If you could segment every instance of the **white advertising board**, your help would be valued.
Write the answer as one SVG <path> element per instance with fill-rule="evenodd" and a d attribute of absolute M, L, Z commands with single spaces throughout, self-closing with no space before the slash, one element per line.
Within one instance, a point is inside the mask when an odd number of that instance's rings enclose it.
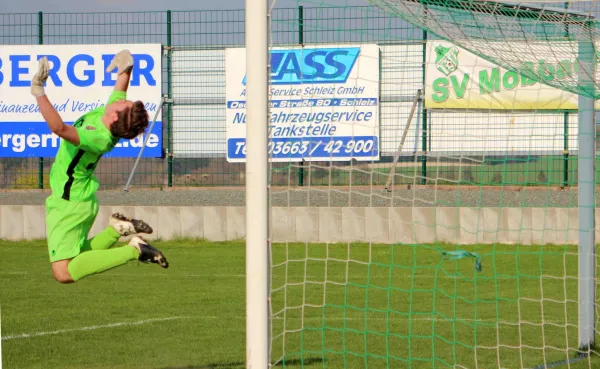
<path fill-rule="evenodd" d="M 380 155 L 379 122 L 379 46 L 370 45 L 325 45 L 310 47 L 273 48 L 270 52 L 271 70 L 269 85 L 269 121 L 264 123 L 270 125 L 269 158 L 273 161 L 323 161 L 378 160 Z M 227 161 L 245 162 L 246 116 L 246 89 L 245 82 L 246 50 L 242 48 L 226 49 L 226 131 Z"/>
<path fill-rule="evenodd" d="M 0 46 L 0 133 L 0 157 L 53 157 L 58 149 L 59 137 L 51 133 L 40 112 L 35 99 L 30 92 L 31 80 L 37 71 L 40 57 L 47 56 L 50 66 L 49 77 L 46 83 L 46 93 L 65 123 L 71 124 L 84 114 L 98 107 L 105 105 L 114 88 L 117 74 L 116 70 L 109 73 L 105 71 L 115 54 L 124 49 L 130 50 L 134 59 L 134 66 L 127 94 L 129 100 L 140 100 L 144 102 L 150 117 L 154 116 L 161 100 L 161 65 L 162 53 L 160 44 L 118 44 L 110 45 L 94 44 L 92 45 L 10 45 Z M 121 140 L 112 152 L 108 153 L 104 157 L 137 157 L 145 139 L 147 132 L 131 140 Z M 160 157 L 162 153 L 162 123 L 159 119 L 155 124 L 143 156 L 148 157 Z"/>

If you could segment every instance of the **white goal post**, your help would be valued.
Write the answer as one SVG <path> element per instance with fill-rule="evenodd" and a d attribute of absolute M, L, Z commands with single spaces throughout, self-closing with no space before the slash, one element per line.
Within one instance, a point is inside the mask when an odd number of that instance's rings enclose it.
<path fill-rule="evenodd" d="M 269 343 L 269 291 L 268 196 L 268 158 L 267 154 L 268 140 L 268 43 L 268 0 L 246 0 L 245 9 L 246 64 L 247 84 L 247 123 L 246 202 L 246 369 L 265 369 L 269 367 L 270 356 Z"/>

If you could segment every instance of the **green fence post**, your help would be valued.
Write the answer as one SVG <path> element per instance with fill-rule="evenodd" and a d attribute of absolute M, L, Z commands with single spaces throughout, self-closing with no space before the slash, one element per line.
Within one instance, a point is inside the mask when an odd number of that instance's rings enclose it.
<path fill-rule="evenodd" d="M 304 42 L 304 26 L 303 21 L 304 23 L 303 12 L 303 6 L 299 6 L 298 9 L 298 42 L 300 46 L 303 46 Z M 298 184 L 299 186 L 303 186 L 304 180 L 304 160 L 302 159 L 299 164 L 300 166 L 298 172 Z"/>
<path fill-rule="evenodd" d="M 564 164 L 563 179 L 563 187 L 568 187 L 568 175 L 569 171 L 568 164 L 569 149 L 568 144 L 568 120 L 569 114 L 566 110 L 563 117 L 564 122 L 563 147 L 563 160 Z"/>
<path fill-rule="evenodd" d="M 421 183 L 426 185 L 427 165 L 427 155 L 426 157 L 427 147 L 427 110 L 423 104 L 422 125 L 422 149 L 421 162 L 422 166 L 421 171 L 422 178 Z M 426 82 L 425 76 L 426 62 L 427 38 L 427 31 L 423 30 L 423 35 L 422 58 L 423 72 L 422 81 L 424 87 Z"/>
<path fill-rule="evenodd" d="M 42 157 L 38 158 L 38 188 L 43 190 L 44 186 L 44 159 L 45 158 Z M 42 45 L 43 43 L 43 14 L 40 10 L 38 13 L 38 44 Z"/>
<path fill-rule="evenodd" d="M 168 48 L 166 56 L 167 60 L 167 90 L 169 102 L 166 103 L 167 113 L 167 163 L 168 187 L 172 187 L 172 161 L 173 157 L 172 148 L 172 114 L 171 110 L 172 88 L 171 80 L 172 72 L 171 54 L 172 38 L 171 10 L 167 10 L 167 46 Z"/>

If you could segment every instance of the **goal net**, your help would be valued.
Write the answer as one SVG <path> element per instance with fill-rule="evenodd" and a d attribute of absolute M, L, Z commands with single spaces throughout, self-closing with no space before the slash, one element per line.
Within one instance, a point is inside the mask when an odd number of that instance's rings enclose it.
<path fill-rule="evenodd" d="M 297 3 L 297 9 L 272 11 L 269 18 L 268 154 L 269 194 L 269 349 L 271 365 L 282 367 L 327 368 L 589 368 L 600 366 L 594 346 L 596 328 L 595 185 L 595 125 L 599 5 L 595 1 L 535 2 L 524 3 L 465 0 L 373 0 L 361 7 L 318 0 Z M 233 49 L 227 53 L 228 121 L 233 133 L 244 120 L 244 105 L 230 105 L 241 90 L 229 90 L 244 77 L 229 71 L 250 56 Z M 229 161 L 245 161 L 242 139 L 228 141 Z"/>

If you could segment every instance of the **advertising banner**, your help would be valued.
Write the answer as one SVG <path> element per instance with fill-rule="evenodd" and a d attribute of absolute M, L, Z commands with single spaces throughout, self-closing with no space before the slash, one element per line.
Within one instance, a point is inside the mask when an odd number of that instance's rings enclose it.
<path fill-rule="evenodd" d="M 509 71 L 449 42 L 430 40 L 427 44 L 426 77 L 425 90 L 425 106 L 430 109 L 486 109 L 509 110 L 550 110 L 577 109 L 579 99 L 576 94 L 546 85 L 515 71 Z M 533 54 L 530 61 L 525 56 L 521 71 L 530 70 L 543 78 L 559 80 L 577 75 L 578 65 L 572 55 L 576 55 L 577 43 L 563 45 L 558 41 L 553 49 L 551 58 L 535 58 Z M 505 42 L 498 42 L 496 52 L 520 50 L 535 48 L 535 44 L 520 48 Z M 489 47 L 495 47 L 491 41 Z"/>
<path fill-rule="evenodd" d="M 106 69 L 116 53 L 123 49 L 129 49 L 134 58 L 134 67 L 127 95 L 128 100 L 140 100 L 144 102 L 151 121 L 159 107 L 161 96 L 161 61 L 162 53 L 160 44 L 131 44 L 95 45 L 8 45 L 0 46 L 0 157 L 55 157 L 61 139 L 51 132 L 40 113 L 35 98 L 30 93 L 31 79 L 37 71 L 39 58 L 47 56 L 50 66 L 50 73 L 45 87 L 47 95 L 65 123 L 71 124 L 84 114 L 98 107 L 105 105 L 114 87 L 117 75 L 116 70 L 107 74 Z M 137 157 L 148 132 L 132 140 L 121 140 L 113 150 L 104 157 Z M 159 115 L 143 154 L 144 157 L 160 157 L 162 153 L 162 123 Z"/>
<path fill-rule="evenodd" d="M 317 47 L 274 48 L 270 52 L 271 72 L 269 86 L 269 113 L 268 124 L 270 133 L 269 148 L 269 158 L 273 161 L 326 161 L 379 160 L 379 47 L 375 45 L 324 45 Z M 246 157 L 245 147 L 246 133 L 246 52 L 244 48 L 226 49 L 226 126 L 227 160 L 231 162 L 244 162 Z"/>

